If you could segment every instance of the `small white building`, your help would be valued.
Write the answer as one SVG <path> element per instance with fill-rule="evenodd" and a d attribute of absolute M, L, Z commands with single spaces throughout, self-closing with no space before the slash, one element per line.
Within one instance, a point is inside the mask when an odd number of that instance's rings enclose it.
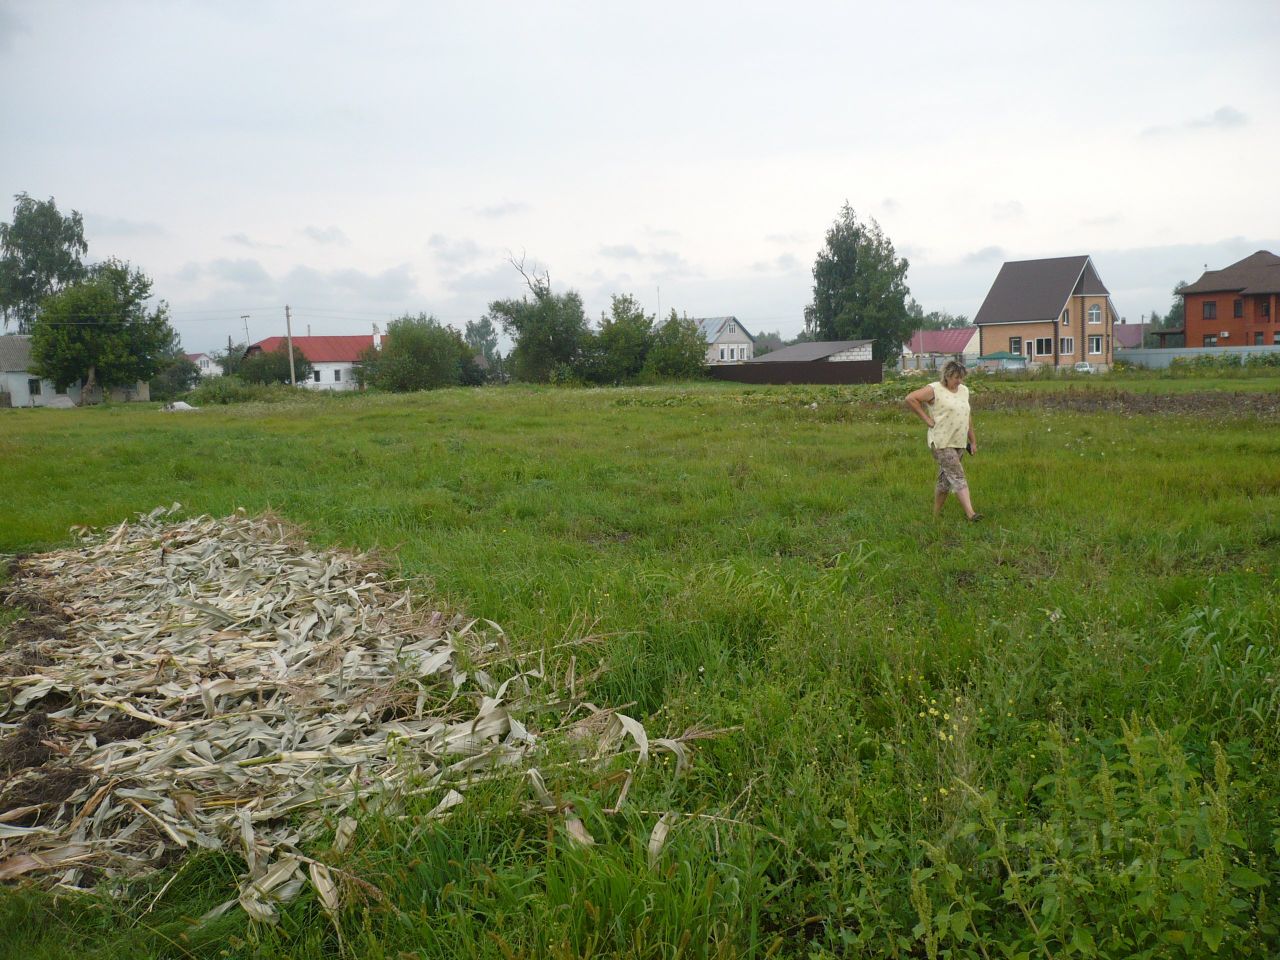
<path fill-rule="evenodd" d="M 209 355 L 205 353 L 187 353 L 186 358 L 195 364 L 199 371 L 201 378 L 204 378 L 221 375 L 222 371 L 220 365 Z"/>
<path fill-rule="evenodd" d="M 738 363 L 754 359 L 754 338 L 733 315 L 708 318 L 699 318 L 695 320 L 707 344 L 706 364 Z"/>
<path fill-rule="evenodd" d="M 361 365 L 361 355 L 371 347 L 381 349 L 381 336 L 376 332 L 371 335 L 323 336 L 293 336 L 293 344 L 312 365 L 311 378 L 298 384 L 311 389 L 344 391 L 359 389 L 355 371 Z M 265 339 L 249 346 L 246 351 L 246 357 L 259 352 L 270 352 L 286 349 L 286 338 L 277 336 Z"/>
<path fill-rule="evenodd" d="M 101 388 L 95 389 L 87 398 L 83 397 L 81 387 L 77 384 L 60 390 L 53 381 L 40 378 L 31 373 L 31 336 L 10 334 L 0 336 L 0 403 L 15 407 L 66 407 L 80 404 L 82 399 L 94 404 L 104 399 Z M 128 387 L 111 387 L 106 397 L 114 402 L 145 401 L 150 400 L 149 383 L 138 382 Z"/>

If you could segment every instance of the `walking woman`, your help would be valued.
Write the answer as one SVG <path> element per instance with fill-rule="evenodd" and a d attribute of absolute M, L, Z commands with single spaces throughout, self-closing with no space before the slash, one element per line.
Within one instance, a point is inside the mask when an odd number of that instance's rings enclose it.
<path fill-rule="evenodd" d="M 968 388 L 962 383 L 967 372 L 964 365 L 955 359 L 944 364 L 941 380 L 915 390 L 906 397 L 905 403 L 928 427 L 928 446 L 939 468 L 934 499 L 934 516 L 939 515 L 949 493 L 955 493 L 969 521 L 974 522 L 982 519 L 982 515 L 974 511 L 960 456 L 967 449 L 971 455 L 976 453 L 977 445 L 970 412 Z"/>

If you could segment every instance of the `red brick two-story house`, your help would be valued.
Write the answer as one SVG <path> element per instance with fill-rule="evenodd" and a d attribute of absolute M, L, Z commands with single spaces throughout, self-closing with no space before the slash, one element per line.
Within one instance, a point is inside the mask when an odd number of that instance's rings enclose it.
<path fill-rule="evenodd" d="M 1104 369 L 1113 363 L 1113 330 L 1117 317 L 1109 295 L 1088 255 L 1078 256 L 1007 262 L 1002 266 L 974 321 L 978 328 L 981 355 L 1006 351 L 1024 356 L 1030 365 L 1049 365 L 1064 369 L 1083 361 Z"/>
<path fill-rule="evenodd" d="M 1259 251 L 1221 270 L 1207 271 L 1195 282 L 1181 290 L 1185 308 L 1185 344 L 1189 347 L 1212 346 L 1255 346 L 1280 344 L 1280 324 L 1276 324 L 1280 295 L 1280 257 L 1267 251 Z"/>

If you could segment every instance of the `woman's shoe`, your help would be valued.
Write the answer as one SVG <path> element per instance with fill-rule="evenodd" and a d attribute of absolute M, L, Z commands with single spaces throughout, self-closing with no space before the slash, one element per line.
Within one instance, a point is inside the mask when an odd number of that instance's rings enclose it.
<path fill-rule="evenodd" d="M 975 512 L 972 516 L 968 517 L 968 522 L 978 522 L 983 520 L 983 514 Z"/>

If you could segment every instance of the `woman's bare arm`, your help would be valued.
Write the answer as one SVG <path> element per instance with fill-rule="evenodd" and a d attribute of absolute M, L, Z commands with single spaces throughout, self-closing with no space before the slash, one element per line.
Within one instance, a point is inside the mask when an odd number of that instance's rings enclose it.
<path fill-rule="evenodd" d="M 909 393 L 905 399 L 906 406 L 914 413 L 929 427 L 934 427 L 934 421 L 925 410 L 923 405 L 932 403 L 934 399 L 934 392 L 931 385 L 927 385 Z"/>

